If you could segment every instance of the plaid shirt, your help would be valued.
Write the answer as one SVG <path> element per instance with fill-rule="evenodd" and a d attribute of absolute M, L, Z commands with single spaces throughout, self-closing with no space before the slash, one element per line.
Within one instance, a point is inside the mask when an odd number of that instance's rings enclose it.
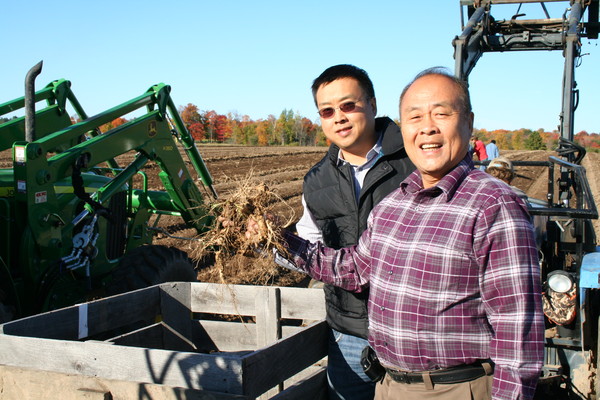
<path fill-rule="evenodd" d="M 426 371 L 466 364 L 489 358 L 495 363 L 493 399 L 528 399 L 533 397 L 543 360 L 544 324 L 541 302 L 540 271 L 532 226 L 525 205 L 508 186 L 482 171 L 474 170 L 469 155 L 433 188 L 423 189 L 418 170 L 413 173 L 372 211 L 367 229 L 356 246 L 335 251 L 318 243 L 312 244 L 292 235 L 285 235 L 296 265 L 316 279 L 355 291 L 370 286 L 369 309 L 369 341 L 384 366 L 407 371 Z"/>

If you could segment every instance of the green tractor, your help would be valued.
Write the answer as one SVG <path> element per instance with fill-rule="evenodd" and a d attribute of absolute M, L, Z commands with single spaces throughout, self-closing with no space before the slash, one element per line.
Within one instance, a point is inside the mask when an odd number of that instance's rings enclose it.
<path fill-rule="evenodd" d="M 211 197 L 217 198 L 210 175 L 170 96 L 170 86 L 161 83 L 153 86 L 140 96 L 92 117 L 88 117 L 74 95 L 68 80 L 57 80 L 36 92 L 34 82 L 42 67 L 41 61 L 29 71 L 25 80 L 25 96 L 0 105 L 0 116 L 6 121 L 0 124 L 0 151 L 9 152 L 12 148 L 12 168 L 0 168 L 0 323 L 5 321 L 163 282 L 195 280 L 196 272 L 186 253 L 177 249 L 151 244 L 161 215 L 180 215 L 186 224 L 200 233 L 210 228 L 212 218 L 208 217 L 200 188 Z M 148 190 L 148 180 L 142 169 L 151 161 L 159 166 L 164 191 Z M 100 127 L 126 115 L 138 115 L 125 123 L 105 132 L 100 131 Z M 118 158 L 131 152 L 129 165 L 119 165 Z M 76 119 L 68 115 L 67 105 L 77 113 Z"/>

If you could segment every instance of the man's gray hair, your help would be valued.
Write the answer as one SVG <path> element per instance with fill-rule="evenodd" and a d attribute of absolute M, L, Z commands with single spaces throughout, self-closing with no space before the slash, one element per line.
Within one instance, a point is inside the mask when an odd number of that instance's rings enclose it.
<path fill-rule="evenodd" d="M 401 93 L 399 103 L 401 105 L 404 97 L 409 88 L 412 86 L 415 81 L 425 76 L 432 75 L 438 75 L 446 77 L 455 83 L 460 92 L 460 99 L 463 105 L 463 109 L 467 114 L 472 112 L 469 90 L 467 82 L 457 77 L 446 67 L 436 66 L 424 70 L 420 72 L 406 85 Z M 400 108 L 400 115 L 401 113 L 401 106 Z"/>

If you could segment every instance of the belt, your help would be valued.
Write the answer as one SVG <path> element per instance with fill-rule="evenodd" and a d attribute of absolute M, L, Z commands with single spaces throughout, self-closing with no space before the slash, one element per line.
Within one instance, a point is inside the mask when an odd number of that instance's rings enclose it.
<path fill-rule="evenodd" d="M 435 384 L 452 384 L 470 381 L 493 373 L 493 364 L 490 362 L 479 363 L 459 366 L 450 368 L 431 371 L 415 372 L 400 371 L 386 368 L 387 374 L 396 382 L 409 384 L 414 383 L 422 383 L 427 382 L 429 377 L 431 382 Z"/>

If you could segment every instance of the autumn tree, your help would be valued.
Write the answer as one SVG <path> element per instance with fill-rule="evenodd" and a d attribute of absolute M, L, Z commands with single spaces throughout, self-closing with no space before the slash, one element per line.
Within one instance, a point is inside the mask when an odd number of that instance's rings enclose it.
<path fill-rule="evenodd" d="M 256 130 L 257 144 L 260 146 L 264 146 L 268 145 L 269 141 L 269 129 L 271 125 L 268 121 L 263 120 L 259 120 L 256 125 Z"/>
<path fill-rule="evenodd" d="M 126 123 L 128 120 L 124 118 L 120 117 L 119 117 L 108 123 L 101 125 L 99 128 L 102 133 L 108 132 L 108 131 L 113 129 Z"/>
<path fill-rule="evenodd" d="M 542 128 L 540 128 L 537 130 L 542 138 L 542 140 L 545 145 L 546 149 L 554 149 L 558 147 L 559 135 L 558 131 L 548 132 L 547 132 Z"/>
<path fill-rule="evenodd" d="M 512 132 L 511 148 L 517 150 L 525 149 L 524 148 L 524 132 L 523 128 Z"/>
<path fill-rule="evenodd" d="M 198 107 L 192 103 L 188 103 L 185 107 L 180 106 L 178 110 L 182 120 L 186 125 L 190 125 L 194 123 L 202 122 L 202 119 L 198 111 Z"/>
<path fill-rule="evenodd" d="M 187 106 L 178 108 L 178 111 L 183 122 L 190 133 L 195 140 L 204 140 L 206 131 L 203 121 L 202 117 L 198 111 L 198 107 L 192 103 L 188 103 Z"/>
<path fill-rule="evenodd" d="M 209 142 L 213 142 L 215 139 L 217 113 L 213 110 L 203 112 L 203 120 L 205 127 L 206 135 Z"/>
<path fill-rule="evenodd" d="M 200 141 L 205 139 L 206 135 L 204 124 L 200 122 L 195 122 L 188 126 L 187 127 L 188 131 L 189 131 L 191 136 L 197 141 Z"/>

